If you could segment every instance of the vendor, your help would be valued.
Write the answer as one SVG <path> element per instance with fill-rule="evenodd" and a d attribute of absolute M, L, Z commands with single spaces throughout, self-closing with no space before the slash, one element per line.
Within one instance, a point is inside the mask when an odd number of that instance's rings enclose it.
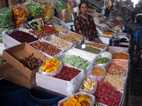
<path fill-rule="evenodd" d="M 75 23 L 75 31 L 80 34 L 84 36 L 85 39 L 90 41 L 101 42 L 98 37 L 97 34 L 96 26 L 92 16 L 91 17 L 88 13 L 88 4 L 85 2 L 81 2 L 79 5 L 79 14 L 76 18 L 75 21 L 74 25 Z"/>

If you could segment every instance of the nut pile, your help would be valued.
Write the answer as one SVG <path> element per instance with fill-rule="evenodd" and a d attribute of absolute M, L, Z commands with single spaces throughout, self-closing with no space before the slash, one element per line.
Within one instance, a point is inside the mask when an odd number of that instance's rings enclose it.
<path fill-rule="evenodd" d="M 50 44 L 46 42 L 44 42 L 38 41 L 33 43 L 30 45 L 37 49 L 41 50 L 41 51 L 46 53 L 51 56 L 54 56 L 61 52 L 61 50 L 57 48 L 57 47 Z"/>
<path fill-rule="evenodd" d="M 62 49 L 67 49 L 71 47 L 72 45 L 72 44 L 60 38 L 53 36 L 52 35 L 50 39 L 45 39 L 47 40 L 56 46 Z"/>

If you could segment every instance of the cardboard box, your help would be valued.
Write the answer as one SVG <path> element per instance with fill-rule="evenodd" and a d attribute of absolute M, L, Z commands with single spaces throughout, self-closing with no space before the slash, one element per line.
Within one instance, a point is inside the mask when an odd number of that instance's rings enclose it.
<path fill-rule="evenodd" d="M 3 36 L 2 36 L 2 39 L 5 46 L 5 48 L 10 48 L 18 45 L 21 44 L 22 42 L 19 41 L 14 38 L 8 34 L 11 34 L 13 31 L 19 31 L 24 33 L 27 33 L 29 36 L 31 36 L 36 39 L 35 40 L 33 40 L 33 43 L 34 41 L 39 40 L 34 37 L 34 35 L 33 34 L 29 32 L 29 30 L 23 28 L 20 28 L 15 30 L 7 31 L 2 33 Z M 23 41 L 23 43 L 28 42 L 26 40 L 25 41 Z M 32 42 L 32 41 L 31 42 Z"/>
<path fill-rule="evenodd" d="M 18 85 L 23 86 L 29 88 L 31 88 L 32 87 L 31 82 L 31 81 L 24 76 L 23 73 L 20 73 L 22 72 L 17 70 L 9 64 L 7 63 L 8 64 L 4 64 L 0 66 L 0 72 L 1 78 L 5 79 L 9 81 Z"/>
<path fill-rule="evenodd" d="M 51 76 L 49 76 L 45 74 L 43 74 L 39 72 L 36 73 L 36 85 L 40 87 L 48 90 L 51 91 L 55 92 L 59 94 L 68 96 L 74 94 L 79 88 L 83 79 L 82 75 L 83 73 L 83 71 L 79 71 L 81 72 L 74 77 L 74 78 L 69 81 L 61 79 Z"/>
<path fill-rule="evenodd" d="M 8 48 L 16 46 L 22 43 L 16 40 L 10 36 L 5 32 L 4 34 L 3 32 L 3 42 L 5 46 L 5 48 Z"/>
<path fill-rule="evenodd" d="M 32 53 L 33 55 L 33 56 L 43 61 L 46 61 L 44 60 L 48 58 L 46 57 L 38 51 L 34 49 L 34 48 L 29 45 L 25 43 L 20 45 L 19 45 L 5 50 L 3 54 L 3 57 L 7 62 L 8 63 L 16 69 L 14 73 L 16 73 L 18 74 L 14 76 L 18 77 L 16 78 L 20 80 L 21 84 L 22 85 L 26 87 L 31 88 L 34 84 L 35 80 L 34 82 L 35 74 L 36 72 L 32 70 L 31 70 L 20 62 L 19 59 L 21 59 L 22 57 L 22 59 L 31 55 Z M 14 78 L 13 74 L 12 76 L 11 74 L 10 78 Z M 27 81 L 24 81 L 25 80 Z"/>

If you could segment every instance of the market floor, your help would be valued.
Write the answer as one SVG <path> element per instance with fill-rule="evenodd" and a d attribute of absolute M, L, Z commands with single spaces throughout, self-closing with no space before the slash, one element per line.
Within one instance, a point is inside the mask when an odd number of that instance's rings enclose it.
<path fill-rule="evenodd" d="M 63 99 L 63 96 L 58 95 L 49 93 L 50 92 L 45 92 L 45 90 L 41 89 L 32 89 L 30 90 L 26 88 L 16 85 L 8 81 L 4 80 L 0 80 L 0 106 L 57 106 L 57 104 L 59 100 Z"/>
<path fill-rule="evenodd" d="M 126 96 L 127 100 L 128 100 L 126 105 L 123 106 L 142 106 L 142 64 L 132 64 L 130 65 L 129 66 L 129 72 L 128 79 L 127 94 Z"/>

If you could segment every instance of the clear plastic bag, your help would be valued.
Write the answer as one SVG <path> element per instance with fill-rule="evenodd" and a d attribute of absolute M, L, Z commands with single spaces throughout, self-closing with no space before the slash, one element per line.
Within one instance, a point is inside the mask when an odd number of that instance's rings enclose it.
<path fill-rule="evenodd" d="M 12 17 L 11 10 L 9 8 L 5 7 L 5 8 L 0 9 L 0 27 L 5 28 L 3 27 L 8 27 L 12 25 Z"/>
<path fill-rule="evenodd" d="M 27 20 L 28 16 L 28 12 L 24 6 L 19 4 L 15 6 L 12 8 L 12 10 L 13 14 L 16 27 L 20 27 L 21 23 L 22 24 Z"/>

